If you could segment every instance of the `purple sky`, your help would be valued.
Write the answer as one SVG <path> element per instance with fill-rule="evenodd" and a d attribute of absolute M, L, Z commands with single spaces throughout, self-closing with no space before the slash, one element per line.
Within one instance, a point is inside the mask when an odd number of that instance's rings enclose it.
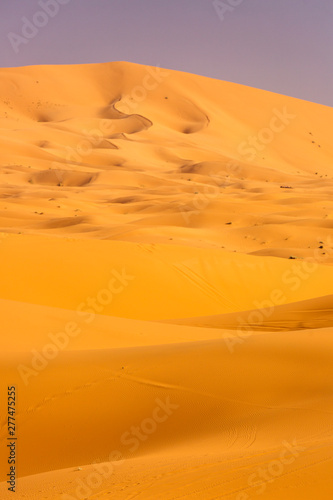
<path fill-rule="evenodd" d="M 57 64 L 103 62 L 120 60 L 165 67 L 235 82 L 333 106 L 333 0 L 218 0 L 221 5 L 220 18 L 214 7 L 217 0 L 0 0 L 0 30 L 1 42 L 0 67 L 40 64 Z M 23 17 L 47 25 L 37 28 L 30 38 L 22 38 Z M 40 5 L 49 3 L 60 12 L 52 17 L 46 14 L 35 15 L 42 10 Z M 10 40 L 8 36 L 11 31 L 23 39 Z M 228 10 L 223 14 L 222 4 L 228 5 Z"/>

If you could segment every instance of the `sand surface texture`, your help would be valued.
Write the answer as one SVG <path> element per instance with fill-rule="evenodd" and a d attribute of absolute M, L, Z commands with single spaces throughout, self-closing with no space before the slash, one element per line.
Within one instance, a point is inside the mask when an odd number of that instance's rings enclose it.
<path fill-rule="evenodd" d="M 7 386 L 16 385 L 17 463 L 16 500 L 152 500 L 205 499 L 332 500 L 333 403 L 333 175 L 332 108 L 230 83 L 163 69 L 118 62 L 96 65 L 30 67 L 0 70 L 0 263 L 1 267 L 0 410 L 0 499 L 15 498 L 7 488 Z"/>

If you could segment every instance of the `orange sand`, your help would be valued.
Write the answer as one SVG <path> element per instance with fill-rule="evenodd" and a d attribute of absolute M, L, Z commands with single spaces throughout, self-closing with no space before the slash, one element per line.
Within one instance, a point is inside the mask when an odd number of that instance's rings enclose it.
<path fill-rule="evenodd" d="M 118 62 L 96 65 L 30 67 L 0 70 L 0 239 L 1 273 L 0 296 L 2 331 L 0 342 L 1 396 L 0 499 L 14 498 L 7 488 L 7 386 L 17 386 L 17 499 L 82 500 L 141 500 L 212 499 L 327 500 L 332 499 L 333 353 L 333 185 L 331 128 L 333 111 L 327 107 L 247 87 L 183 73 Z"/>

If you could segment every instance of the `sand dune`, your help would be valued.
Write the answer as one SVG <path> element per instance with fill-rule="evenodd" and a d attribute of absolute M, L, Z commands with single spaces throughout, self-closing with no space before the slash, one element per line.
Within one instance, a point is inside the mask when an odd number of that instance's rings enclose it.
<path fill-rule="evenodd" d="M 1 265 L 0 302 L 3 333 L 0 339 L 1 364 L 0 433 L 2 444 L 7 440 L 7 386 L 17 386 L 17 463 L 16 498 L 24 500 L 123 499 L 214 499 L 247 500 L 258 495 L 267 500 L 332 498 L 332 453 L 333 233 L 331 108 L 226 82 L 163 69 L 118 62 L 95 65 L 29 67 L 0 69 L 0 243 Z M 0 498 L 12 498 L 6 482 L 8 449 L 4 444 L 0 449 Z"/>
<path fill-rule="evenodd" d="M 272 301 L 256 302 L 260 308 L 241 312 L 202 317 L 195 317 L 183 319 L 167 320 L 166 322 L 181 325 L 186 325 L 215 328 L 227 329 L 251 332 L 265 330 L 271 331 L 300 330 L 331 327 L 333 322 L 333 295 L 282 305 L 274 304 Z M 284 302 L 282 295 L 281 302 Z"/>

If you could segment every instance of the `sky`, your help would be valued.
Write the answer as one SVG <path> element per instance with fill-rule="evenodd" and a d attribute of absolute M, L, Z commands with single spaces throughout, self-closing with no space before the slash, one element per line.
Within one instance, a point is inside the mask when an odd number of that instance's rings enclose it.
<path fill-rule="evenodd" d="M 45 64 L 69 64 L 126 61 L 178 70 L 243 84 L 327 105 L 333 107 L 333 0 L 0 0 L 0 67 L 8 67 Z"/>

